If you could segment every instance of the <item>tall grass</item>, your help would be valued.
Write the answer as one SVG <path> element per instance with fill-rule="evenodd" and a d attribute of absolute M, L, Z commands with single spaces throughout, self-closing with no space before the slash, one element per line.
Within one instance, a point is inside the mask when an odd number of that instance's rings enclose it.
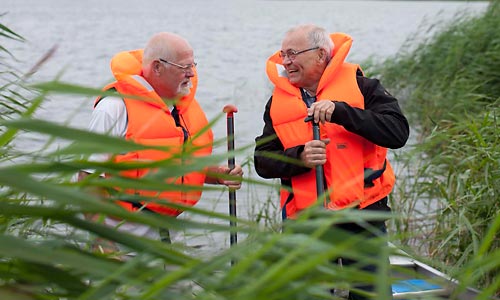
<path fill-rule="evenodd" d="M 417 130 L 417 143 L 402 159 L 404 165 L 397 191 L 392 199 L 392 206 L 403 215 L 395 224 L 399 234 L 400 242 L 433 259 L 434 264 L 440 264 L 450 273 L 459 276 L 472 273 L 479 279 L 481 286 L 500 293 L 500 227 L 500 135 L 500 30 L 500 2 L 492 1 L 484 15 L 477 17 L 469 17 L 464 13 L 451 23 L 443 26 L 437 34 L 417 45 L 408 41 L 408 49 L 403 49 L 399 55 L 386 61 L 371 71 L 379 74 L 385 85 L 401 99 Z M 488 261 L 483 267 L 477 268 L 477 260 Z"/>
<path fill-rule="evenodd" d="M 361 282 L 375 282 L 379 291 L 385 291 L 389 280 L 387 273 L 369 274 L 358 270 L 356 266 L 341 268 L 330 262 L 340 255 L 366 262 L 376 263 L 387 261 L 390 250 L 383 239 L 368 242 L 331 228 L 334 223 L 368 218 L 358 212 L 343 212 L 332 216 L 326 212 L 313 210 L 288 226 L 283 233 L 278 233 L 274 217 L 262 211 L 253 219 L 238 218 L 238 232 L 246 236 L 233 247 L 223 246 L 221 251 L 205 253 L 179 243 L 169 244 L 143 237 L 133 236 L 123 231 L 84 219 L 82 215 L 88 213 L 112 216 L 158 228 L 167 228 L 175 230 L 202 230 L 206 232 L 228 234 L 236 228 L 229 226 L 230 217 L 226 214 L 192 207 L 181 207 L 194 216 L 190 219 L 174 218 L 153 214 L 128 212 L 113 203 L 114 199 L 127 198 L 144 201 L 156 201 L 152 198 L 137 198 L 119 193 L 115 188 L 129 188 L 158 190 L 185 189 L 189 187 L 166 185 L 163 178 L 179 176 L 206 166 L 225 162 L 230 153 L 194 159 L 187 152 L 183 156 L 156 162 L 143 162 L 135 164 L 97 163 L 86 160 L 91 153 L 120 153 L 146 147 L 134 143 L 34 118 L 34 113 L 52 94 L 82 95 L 91 98 L 102 93 L 99 89 L 71 85 L 56 81 L 33 84 L 34 80 L 26 80 L 51 56 L 50 52 L 26 75 L 7 66 L 9 71 L 1 74 L 3 81 L 0 92 L 5 111 L 0 117 L 0 143 L 3 153 L 0 162 L 0 300 L 44 299 L 271 299 L 332 299 L 329 289 L 340 288 L 344 289 Z M 137 254 L 127 260 L 116 260 L 122 253 L 103 254 L 92 250 L 92 242 L 95 236 L 112 241 Z M 44 147 L 42 151 L 17 147 L 15 142 L 23 132 L 30 132 L 50 143 L 64 141 L 55 147 Z M 138 180 L 131 180 L 119 175 L 121 170 L 151 167 L 158 171 Z M 97 176 L 88 176 L 83 181 L 75 182 L 72 177 L 78 170 L 87 168 L 112 174 L 111 178 L 103 180 Z M 0 26 L 0 38 L 23 39 L 4 26 Z M 4 48 L 0 48 L 2 65 L 6 66 L 13 58 Z M 108 189 L 110 197 L 101 197 L 91 192 L 97 188 Z M 222 187 L 208 186 L 204 190 L 224 191 Z M 191 164 L 179 166 L 178 159 L 184 159 Z M 244 184 L 260 185 L 246 179 Z M 384 299 L 384 293 L 380 293 L 377 299 Z M 235 152 L 240 153 L 247 148 L 243 147 Z M 382 216 L 367 216 L 376 219 Z"/>

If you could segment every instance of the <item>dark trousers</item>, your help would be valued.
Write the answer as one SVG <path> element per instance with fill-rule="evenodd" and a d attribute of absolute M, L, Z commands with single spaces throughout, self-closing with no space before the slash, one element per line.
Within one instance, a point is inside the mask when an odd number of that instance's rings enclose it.
<path fill-rule="evenodd" d="M 355 223 L 349 223 L 337 225 L 340 229 L 353 234 L 357 234 L 361 235 L 366 236 L 367 239 L 374 238 L 379 238 L 387 233 L 385 222 L 368 222 L 371 228 L 367 229 Z M 368 273 L 374 274 L 378 274 L 378 264 L 362 264 L 358 269 Z M 354 290 L 350 290 L 348 299 L 357 300 L 371 299 L 371 298 Z M 366 292 L 373 293 L 375 292 L 375 286 L 372 284 L 360 284 L 355 286 L 356 289 Z M 346 267 L 361 263 L 356 260 L 348 258 L 342 257 L 339 258 L 342 265 Z M 389 259 L 380 257 L 380 259 L 386 259 L 387 266 L 389 264 Z M 392 293 L 389 290 L 388 294 Z M 335 263 L 339 263 L 336 260 Z M 387 288 L 390 290 L 390 287 Z"/>
<path fill-rule="evenodd" d="M 338 228 L 350 234 L 363 236 L 367 239 L 384 238 L 387 234 L 387 229 L 385 221 L 370 221 L 363 225 L 355 223 L 347 223 L 334 225 Z M 385 211 L 389 213 L 390 209 L 387 204 L 387 198 L 385 198 L 365 208 L 364 210 L 375 211 Z M 368 273 L 377 274 L 379 270 L 377 264 L 364 264 L 359 269 Z M 358 300 L 371 299 L 371 298 L 355 291 L 350 291 L 348 299 Z M 372 284 L 363 284 L 361 285 L 356 285 L 355 288 L 366 292 L 375 293 L 375 286 Z M 352 259 L 340 257 L 340 260 L 343 266 L 349 266 L 360 263 L 357 261 Z M 385 259 L 388 266 L 390 263 L 387 257 L 380 256 L 380 259 Z M 380 251 L 375 250 L 372 255 L 378 255 Z M 388 295 L 392 294 L 390 286 L 388 286 Z"/>
<path fill-rule="evenodd" d="M 335 224 L 332 229 L 337 230 L 345 235 L 346 239 L 352 236 L 360 237 L 360 241 L 357 247 L 361 247 L 367 255 L 371 255 L 376 258 L 380 255 L 380 259 L 384 259 L 388 267 L 390 263 L 387 256 L 381 255 L 380 248 L 371 248 L 370 244 L 380 245 L 378 247 L 384 247 L 388 245 L 379 239 L 382 237 L 384 241 L 387 234 L 387 229 L 385 221 L 377 220 L 379 221 L 366 221 L 358 223 L 345 223 Z M 386 197 L 363 209 L 365 211 L 390 212 L 390 209 L 388 205 L 387 197 Z M 365 263 L 359 267 L 359 269 L 368 273 L 376 275 L 379 271 L 377 267 L 381 264 L 379 260 L 378 263 Z M 340 257 L 331 262 L 334 263 L 342 262 L 342 266 L 350 266 L 363 263 L 346 257 Z M 372 293 L 372 295 L 375 291 L 375 285 L 370 283 L 365 284 L 359 284 L 355 285 L 356 290 Z M 371 298 L 354 290 L 349 293 L 349 299 L 362 300 Z M 393 295 L 388 281 L 387 295 Z M 374 243 L 369 243 L 369 239 L 373 239 Z M 282 230 L 284 230 L 286 226 L 284 222 Z M 291 221 L 286 219 L 283 221 Z"/>

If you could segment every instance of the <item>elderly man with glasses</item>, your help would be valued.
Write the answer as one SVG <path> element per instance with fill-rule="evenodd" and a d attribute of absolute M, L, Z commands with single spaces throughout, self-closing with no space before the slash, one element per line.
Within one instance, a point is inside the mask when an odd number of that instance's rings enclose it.
<path fill-rule="evenodd" d="M 103 89 L 107 91 L 114 90 L 124 97 L 107 96 L 96 98 L 89 127 L 90 131 L 117 136 L 143 145 L 165 147 L 165 151 L 146 149 L 119 154 L 112 156 L 95 154 L 89 158 L 94 161 L 105 161 L 111 159 L 116 162 L 161 161 L 188 151 L 188 155 L 197 157 L 211 155 L 214 134 L 207 128 L 208 122 L 204 112 L 195 98 L 197 83 L 196 65 L 192 48 L 184 38 L 172 33 L 163 32 L 155 35 L 151 38 L 144 49 L 120 52 L 111 59 L 111 69 L 116 80 Z M 129 196 L 116 203 L 129 210 L 172 216 L 177 216 L 183 211 L 176 207 L 172 207 L 169 203 L 191 206 L 196 204 L 201 196 L 201 191 L 203 183 L 222 184 L 232 189 L 240 189 L 243 172 L 241 166 L 237 165 L 232 169 L 225 166 L 215 166 L 182 175 L 176 178 L 165 178 L 165 183 L 179 185 L 178 189 L 172 190 L 152 191 L 136 190 L 130 186 Z M 122 224 L 121 220 L 107 216 L 104 223 L 140 236 L 149 236 L 153 238 L 161 238 L 158 229 L 140 224 L 128 223 Z M 134 178 L 140 178 L 152 170 L 125 170 L 122 175 Z M 81 170 L 78 180 L 82 180 L 95 170 Z M 183 164 L 190 160 L 182 160 Z"/>
<path fill-rule="evenodd" d="M 274 87 L 273 94 L 265 106 L 263 134 L 256 138 L 255 156 L 255 170 L 262 178 L 279 178 L 281 182 L 281 206 L 283 219 L 296 219 L 300 212 L 318 203 L 317 183 L 324 185 L 326 191 L 321 206 L 330 211 L 352 209 L 390 211 L 386 198 L 395 184 L 395 176 L 386 155 L 388 148 L 396 149 L 404 146 L 409 136 L 409 125 L 399 106 L 398 101 L 385 90 L 378 80 L 365 77 L 359 65 L 345 62 L 353 40 L 347 35 L 342 33 L 328 34 L 325 29 L 309 24 L 293 28 L 287 32 L 282 43 L 282 48 L 267 60 L 267 74 Z M 386 232 L 384 220 L 368 222 L 370 228 L 363 226 L 363 222 L 341 224 L 337 226 L 351 234 L 364 234 L 368 236 L 377 236 Z M 367 292 L 374 290 L 371 283 L 355 283 L 358 293 L 351 292 L 350 299 L 365 299 Z M 320 137 L 313 140 L 313 127 L 316 123 L 319 127 Z M 376 265 L 366 265 L 361 268 L 370 272 L 376 272 Z M 346 256 L 343 260 L 344 265 L 355 263 Z M 315 170 L 319 165 L 322 169 L 321 178 Z M 309 115 L 313 122 L 304 122 Z"/>

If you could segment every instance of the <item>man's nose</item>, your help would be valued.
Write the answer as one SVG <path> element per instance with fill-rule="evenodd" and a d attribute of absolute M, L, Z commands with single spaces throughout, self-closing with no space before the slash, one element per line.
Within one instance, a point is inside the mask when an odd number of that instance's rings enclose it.
<path fill-rule="evenodd" d="M 193 68 L 190 68 L 185 71 L 185 76 L 189 78 L 194 77 L 195 73 Z"/>
<path fill-rule="evenodd" d="M 292 63 L 292 61 L 289 57 L 288 55 L 287 55 L 283 57 L 282 60 L 282 64 L 284 65 L 288 65 Z"/>

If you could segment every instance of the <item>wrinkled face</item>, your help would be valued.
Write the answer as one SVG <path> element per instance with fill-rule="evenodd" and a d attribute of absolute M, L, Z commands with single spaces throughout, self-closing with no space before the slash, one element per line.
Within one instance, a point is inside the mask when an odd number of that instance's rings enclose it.
<path fill-rule="evenodd" d="M 296 31 L 286 35 L 282 43 L 281 54 L 294 53 L 298 53 L 295 55 L 282 55 L 282 63 L 287 73 L 290 83 L 296 87 L 308 89 L 315 92 L 323 71 L 325 67 L 319 58 L 320 49 L 313 46 L 307 39 L 305 32 L 301 31 Z"/>
<path fill-rule="evenodd" d="M 161 97 L 165 97 L 171 99 L 176 99 L 189 94 L 192 85 L 191 78 L 195 75 L 194 70 L 195 64 L 192 49 L 186 45 L 181 45 L 175 53 L 169 57 L 165 57 L 159 58 L 157 67 L 158 69 L 158 74 L 157 83 L 155 89 Z"/>

